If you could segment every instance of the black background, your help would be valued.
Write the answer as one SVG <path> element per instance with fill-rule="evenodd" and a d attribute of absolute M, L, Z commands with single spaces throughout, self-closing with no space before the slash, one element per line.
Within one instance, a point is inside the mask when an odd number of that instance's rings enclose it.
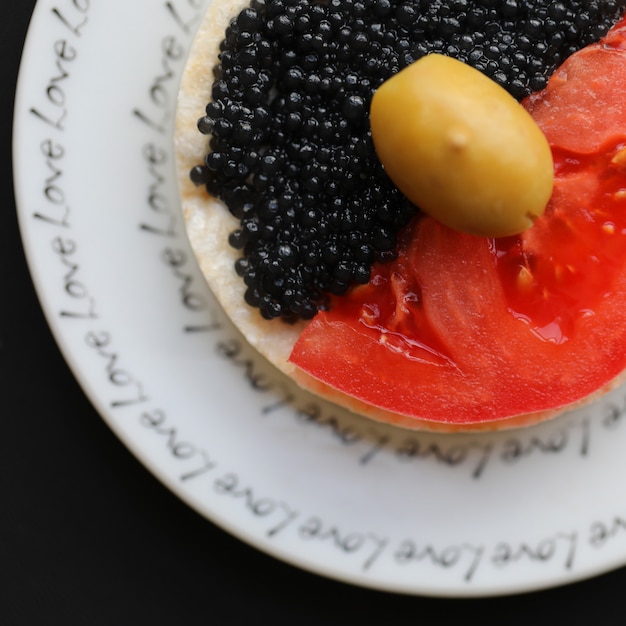
<path fill-rule="evenodd" d="M 34 0 L 5 3 L 0 29 L 2 121 L 1 126 L 3 148 L 0 213 L 0 251 L 2 283 L 0 318 L 0 618 L 1 626 L 191 624 L 344 624 L 463 623 L 500 624 L 558 623 L 575 624 L 622 622 L 626 581 L 626 568 L 562 588 L 505 598 L 450 600 L 402 596 L 363 589 L 323 579 L 276 561 L 239 542 L 190 510 L 151 476 L 117 440 L 86 399 L 62 359 L 44 320 L 27 269 L 18 232 L 11 178 L 10 153 L 13 100 L 20 54 Z"/>

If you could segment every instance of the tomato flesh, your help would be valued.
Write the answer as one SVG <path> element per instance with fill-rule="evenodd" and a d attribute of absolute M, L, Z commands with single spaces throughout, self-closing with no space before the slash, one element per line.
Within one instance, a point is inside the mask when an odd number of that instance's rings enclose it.
<path fill-rule="evenodd" d="M 329 310 L 318 314 L 301 334 L 289 361 L 319 380 L 370 405 L 423 420 L 460 424 L 485 422 L 567 406 L 603 387 L 626 368 L 626 98 L 626 48 L 623 21 L 602 41 L 572 56 L 555 74 L 544 91 L 524 103 L 550 140 L 555 164 L 555 191 L 544 216 L 522 235 L 500 239 L 481 238 L 455 232 L 427 217 L 416 218 L 402 233 L 396 262 L 375 266 L 370 282 L 333 301 Z"/>

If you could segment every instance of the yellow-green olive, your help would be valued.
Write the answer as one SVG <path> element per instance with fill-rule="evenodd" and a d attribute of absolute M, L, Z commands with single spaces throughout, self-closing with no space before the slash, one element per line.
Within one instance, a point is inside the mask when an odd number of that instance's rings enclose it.
<path fill-rule="evenodd" d="M 543 133 L 523 107 L 501 87 L 477 70 L 455 59 L 432 53 L 410 65 L 382 84 L 374 94 L 370 112 L 371 129 L 376 152 L 391 180 L 413 202 L 425 212 L 452 228 L 475 235 L 499 237 L 520 233 L 530 227 L 535 219 L 543 213 L 552 193 L 554 170 L 550 147 Z"/>

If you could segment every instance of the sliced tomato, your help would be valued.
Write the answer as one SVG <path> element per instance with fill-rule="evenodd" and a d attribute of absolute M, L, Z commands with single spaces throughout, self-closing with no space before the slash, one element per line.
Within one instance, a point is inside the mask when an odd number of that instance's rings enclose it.
<path fill-rule="evenodd" d="M 602 388 L 626 368 L 626 97 L 626 53 L 621 22 L 601 44 L 593 45 L 571 57 L 553 77 L 545 91 L 525 103 L 551 142 L 555 163 L 555 190 L 546 214 L 522 235 L 501 239 L 480 238 L 455 232 L 426 217 L 418 218 L 402 232 L 397 262 L 375 266 L 370 283 L 334 300 L 329 311 L 318 314 L 301 335 L 289 359 L 298 367 L 332 387 L 369 404 L 415 418 L 457 424 L 485 422 L 567 406 Z"/>
<path fill-rule="evenodd" d="M 602 144 L 613 143 L 623 137 L 626 120 L 626 105 L 617 90 L 623 83 L 624 50 L 602 44 L 594 44 L 573 55 L 553 75 L 546 90 L 528 98 L 525 105 L 553 146 L 578 153 L 595 153 Z"/>

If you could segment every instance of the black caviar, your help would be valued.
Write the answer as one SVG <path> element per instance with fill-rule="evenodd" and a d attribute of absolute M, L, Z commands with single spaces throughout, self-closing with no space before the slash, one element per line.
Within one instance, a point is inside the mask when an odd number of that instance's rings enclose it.
<path fill-rule="evenodd" d="M 398 230 L 418 211 L 389 181 L 376 157 L 370 135 L 368 113 L 372 94 L 384 80 L 427 53 L 437 52 L 458 58 L 484 72 L 518 99 L 543 88 L 554 69 L 573 52 L 601 38 L 618 19 L 626 0 L 477 0 L 254 0 L 228 25 L 214 72 L 212 99 L 198 123 L 199 130 L 211 138 L 204 164 L 192 169 L 191 179 L 222 200 L 242 225 L 230 236 L 230 244 L 243 252 L 235 267 L 247 287 L 245 299 L 267 318 L 308 319 L 327 306 L 328 294 L 342 295 L 353 285 L 368 282 L 372 263 L 392 258 Z"/>

